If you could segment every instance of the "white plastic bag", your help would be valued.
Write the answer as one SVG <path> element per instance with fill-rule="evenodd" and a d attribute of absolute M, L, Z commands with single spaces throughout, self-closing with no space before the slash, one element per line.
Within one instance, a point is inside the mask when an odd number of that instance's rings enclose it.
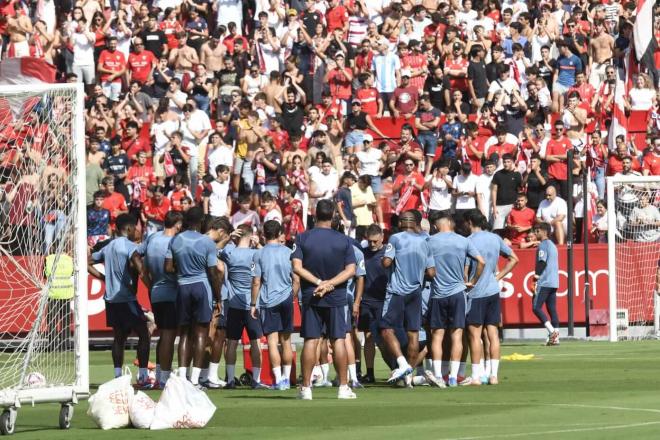
<path fill-rule="evenodd" d="M 130 423 L 129 414 L 129 406 L 134 395 L 134 391 L 131 385 L 131 375 L 129 370 L 127 373 L 101 385 L 96 393 L 89 398 L 89 405 L 87 413 L 101 429 L 107 430 L 108 429 L 128 427 Z"/>
<path fill-rule="evenodd" d="M 176 375 L 171 375 L 168 380 L 155 409 L 153 421 L 151 425 L 152 430 L 168 429 L 175 428 L 179 429 L 184 428 L 202 428 L 207 424 L 214 414 L 216 407 L 204 392 L 199 390 L 187 380 Z"/>
<path fill-rule="evenodd" d="M 149 429 L 153 421 L 156 404 L 148 395 L 141 391 L 138 391 L 129 404 L 129 415 L 131 423 L 135 428 L 144 429 Z"/>

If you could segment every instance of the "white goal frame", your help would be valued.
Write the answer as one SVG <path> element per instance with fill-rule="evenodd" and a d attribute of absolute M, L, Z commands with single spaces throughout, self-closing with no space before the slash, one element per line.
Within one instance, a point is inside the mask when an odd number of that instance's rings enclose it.
<path fill-rule="evenodd" d="M 75 184 L 74 190 L 78 192 L 77 215 L 73 222 L 73 227 L 75 240 L 74 279 L 76 286 L 73 311 L 74 337 L 75 383 L 64 386 L 50 386 L 30 388 L 19 386 L 10 389 L 0 390 L 0 406 L 14 410 L 24 404 L 47 403 L 75 404 L 80 399 L 86 399 L 89 395 L 89 346 L 88 323 L 88 290 L 86 222 L 86 206 L 85 189 L 86 185 L 85 170 L 86 157 L 85 152 L 84 90 L 82 83 L 70 84 L 44 84 L 0 85 L 0 97 L 19 93 L 34 92 L 75 91 L 75 120 L 73 124 L 73 144 L 75 151 L 74 155 L 78 164 L 74 178 Z M 30 346 L 25 356 L 30 355 Z"/>
<path fill-rule="evenodd" d="M 606 178 L 607 200 L 607 219 L 608 229 L 607 233 L 608 253 L 608 283 L 609 305 L 609 341 L 616 342 L 619 340 L 618 333 L 618 321 L 620 313 L 623 317 L 623 311 L 617 310 L 618 286 L 617 287 L 616 251 L 617 214 L 615 208 L 615 185 L 622 183 L 634 184 L 655 183 L 660 189 L 660 176 L 620 176 L 610 176 Z M 653 314 L 653 336 L 658 336 L 660 331 L 660 302 L 655 294 L 653 300 L 654 309 Z M 655 278 L 655 273 L 648 275 Z"/>

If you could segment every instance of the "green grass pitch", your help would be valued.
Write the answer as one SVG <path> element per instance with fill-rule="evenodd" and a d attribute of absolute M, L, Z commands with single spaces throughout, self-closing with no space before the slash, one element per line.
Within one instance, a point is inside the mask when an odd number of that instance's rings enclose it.
<path fill-rule="evenodd" d="M 503 353 L 535 354 L 533 361 L 501 361 L 499 386 L 466 387 L 442 390 L 424 387 L 408 390 L 379 385 L 357 391 L 358 399 L 354 401 L 336 400 L 336 389 L 315 389 L 313 402 L 295 400 L 296 390 L 286 392 L 239 390 L 208 392 L 218 409 L 210 424 L 203 430 L 140 431 L 133 429 L 100 431 L 86 414 L 87 402 L 76 406 L 71 428 L 68 432 L 56 429 L 59 406 L 49 404 L 20 408 L 14 438 L 21 439 L 173 439 L 196 438 L 233 439 L 327 439 L 332 440 L 363 439 L 554 439 L 660 439 L 660 343 L 653 341 L 639 342 L 562 342 L 561 347 L 543 347 L 538 343 L 508 343 L 503 346 Z M 111 378 L 110 352 L 91 352 L 91 379 L 93 384 L 99 384 Z M 387 374 L 384 364 L 378 362 L 377 376 L 383 380 Z M 149 392 L 156 399 L 159 392 Z"/>

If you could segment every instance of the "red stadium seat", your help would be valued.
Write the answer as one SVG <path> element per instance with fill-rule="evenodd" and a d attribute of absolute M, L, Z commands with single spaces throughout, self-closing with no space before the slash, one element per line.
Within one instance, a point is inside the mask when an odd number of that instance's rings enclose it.
<path fill-rule="evenodd" d="M 372 118 L 372 121 L 377 128 L 389 139 L 399 141 L 402 126 L 409 123 L 414 129 L 414 118 L 405 119 L 405 118 L 381 117 L 383 118 Z M 370 130 L 368 131 L 373 135 L 375 143 L 376 142 L 384 139 Z"/>

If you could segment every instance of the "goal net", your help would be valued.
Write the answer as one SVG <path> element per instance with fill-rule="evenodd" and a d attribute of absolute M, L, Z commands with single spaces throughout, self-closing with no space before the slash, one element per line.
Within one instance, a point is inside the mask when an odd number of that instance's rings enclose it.
<path fill-rule="evenodd" d="M 82 86 L 70 84 L 37 84 L 39 85 L 0 86 L 0 406 L 16 407 L 25 402 L 74 402 L 88 394 L 87 279 L 86 262 L 85 199 L 85 158 Z"/>
<path fill-rule="evenodd" d="M 610 328 L 610 340 L 635 340 L 658 337 L 658 296 L 655 291 L 656 277 L 660 272 L 660 177 L 652 176 L 608 176 L 607 188 L 609 284 Z"/>

